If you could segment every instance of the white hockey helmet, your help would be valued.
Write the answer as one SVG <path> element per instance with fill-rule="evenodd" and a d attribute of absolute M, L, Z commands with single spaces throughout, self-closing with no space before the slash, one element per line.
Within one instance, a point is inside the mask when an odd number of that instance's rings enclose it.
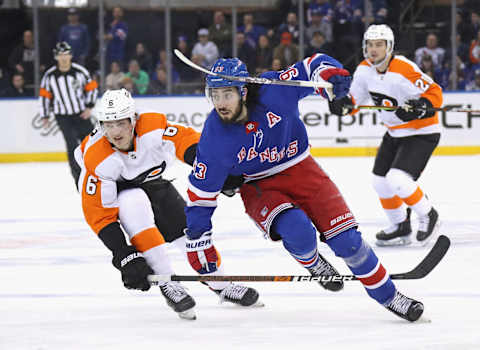
<path fill-rule="evenodd" d="M 389 26 L 384 24 L 376 25 L 375 24 L 369 26 L 363 35 L 363 39 L 362 43 L 364 58 L 368 60 L 367 49 L 367 40 L 386 40 L 387 46 L 387 56 L 391 55 L 393 51 L 394 45 L 394 35 L 392 30 Z"/>
<path fill-rule="evenodd" d="M 119 120 L 125 119 L 129 118 L 133 126 L 135 126 L 136 119 L 135 108 L 135 103 L 129 91 L 123 88 L 118 90 L 107 90 L 103 95 L 101 99 L 97 114 L 97 118 L 99 122 Z"/>

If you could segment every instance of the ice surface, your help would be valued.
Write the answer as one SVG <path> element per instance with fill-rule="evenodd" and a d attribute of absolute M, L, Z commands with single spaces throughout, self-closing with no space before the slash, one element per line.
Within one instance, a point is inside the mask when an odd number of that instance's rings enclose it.
<path fill-rule="evenodd" d="M 453 157 L 433 157 L 420 180 L 421 187 L 429 196 L 440 214 L 443 224 L 441 232 L 451 237 L 452 247 L 438 267 L 423 280 L 395 282 L 401 291 L 424 302 L 427 315 L 433 322 L 413 324 L 400 320 L 370 299 L 358 282 L 347 282 L 344 291 L 337 293 L 325 291 L 315 283 L 248 283 L 257 288 L 266 307 L 250 309 L 219 303 L 216 295 L 198 283 L 185 283 L 197 302 L 197 321 L 180 320 L 166 305 L 157 287 L 145 293 L 123 289 L 118 271 L 113 268 L 110 255 L 83 220 L 79 197 L 74 188 L 67 163 L 0 164 L 0 350 L 100 349 L 119 350 L 204 348 L 227 349 L 291 349 L 305 347 L 316 349 L 453 349 L 480 349 L 480 215 L 480 156 Z M 303 274 L 307 273 L 278 244 L 265 241 L 255 226 L 245 215 L 240 198 L 222 197 L 214 217 L 214 242 L 221 253 L 226 271 L 230 274 Z M 387 223 L 371 183 L 372 158 L 323 158 L 317 160 L 337 184 L 360 223 L 364 238 L 373 245 L 375 233 Z M 424 247 L 374 248 L 384 264 L 391 273 L 408 271 L 421 260 L 431 246 Z M 179 163 L 167 174 L 184 194 L 188 167 Z M 177 274 L 192 274 L 190 267 L 178 250 L 168 247 Z M 344 273 L 349 273 L 345 264 L 333 255 L 326 245 L 320 244 L 321 252 Z"/>

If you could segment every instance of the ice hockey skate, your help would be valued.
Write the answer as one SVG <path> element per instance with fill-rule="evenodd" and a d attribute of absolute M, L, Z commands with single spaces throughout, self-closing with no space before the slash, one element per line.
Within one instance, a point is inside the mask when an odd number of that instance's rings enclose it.
<path fill-rule="evenodd" d="M 400 317 L 408 321 L 413 322 L 417 321 L 421 316 L 424 310 L 424 307 L 422 303 L 413 299 L 409 298 L 397 291 L 395 291 L 394 298 L 388 303 L 384 305 L 387 309 L 395 314 Z"/>
<path fill-rule="evenodd" d="M 220 302 L 225 302 L 225 301 L 240 305 L 246 307 L 261 307 L 265 306 L 264 303 L 259 300 L 259 294 L 255 289 L 237 284 L 230 283 L 226 288 L 218 290 L 211 288 L 210 289 L 216 293 L 220 298 Z"/>
<path fill-rule="evenodd" d="M 339 272 L 320 254 L 318 254 L 319 259 L 317 264 L 313 267 L 308 269 L 312 276 L 332 276 L 339 275 Z M 332 291 L 339 291 L 343 289 L 344 283 L 343 281 L 319 281 L 320 285 L 327 290 Z"/>
<path fill-rule="evenodd" d="M 407 218 L 402 222 L 393 225 L 377 233 L 376 236 L 377 239 L 376 244 L 378 246 L 398 246 L 407 245 L 411 244 L 411 234 L 412 232 L 410 218 L 411 213 L 411 209 L 407 207 Z"/>
<path fill-rule="evenodd" d="M 173 282 L 169 282 L 160 286 L 161 291 L 166 300 L 168 306 L 169 306 L 178 314 L 180 318 L 190 320 L 196 320 L 196 315 L 194 311 L 195 301 L 185 290 L 179 283 Z"/>
<path fill-rule="evenodd" d="M 438 230 L 440 224 L 438 212 L 432 207 L 432 208 L 428 214 L 422 217 L 419 217 L 419 227 L 416 235 L 416 239 L 422 244 L 424 244 L 432 238 Z"/>

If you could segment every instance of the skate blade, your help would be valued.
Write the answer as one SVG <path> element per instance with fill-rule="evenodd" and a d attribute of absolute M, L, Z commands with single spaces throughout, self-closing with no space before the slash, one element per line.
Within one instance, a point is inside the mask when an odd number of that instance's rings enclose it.
<path fill-rule="evenodd" d="M 181 319 L 190 320 L 196 320 L 196 315 L 194 310 L 192 309 L 191 309 L 181 312 L 176 313 L 178 314 L 178 315 Z"/>
<path fill-rule="evenodd" d="M 428 242 L 432 240 L 432 238 L 438 236 L 441 224 L 441 222 L 442 221 L 438 220 L 431 234 L 422 241 L 417 241 L 421 246 L 425 246 Z"/>
<path fill-rule="evenodd" d="M 258 300 L 257 301 L 257 302 L 247 307 L 254 308 L 258 308 L 265 307 L 265 305 L 262 301 Z"/>
<path fill-rule="evenodd" d="M 376 245 L 380 247 L 400 246 L 406 246 L 411 244 L 412 243 L 411 239 L 409 234 L 409 236 L 399 237 L 388 240 L 376 240 Z"/>
<path fill-rule="evenodd" d="M 425 324 L 432 323 L 432 320 L 428 317 L 422 314 L 422 316 L 416 321 L 413 323 L 418 323 Z"/>

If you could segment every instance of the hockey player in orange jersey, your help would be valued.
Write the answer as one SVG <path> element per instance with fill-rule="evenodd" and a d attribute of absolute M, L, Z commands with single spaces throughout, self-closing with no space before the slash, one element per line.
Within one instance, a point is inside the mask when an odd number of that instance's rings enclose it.
<path fill-rule="evenodd" d="M 440 127 L 437 113 L 430 108 L 441 107 L 443 100 L 441 87 L 419 69 L 415 63 L 400 55 L 393 55 L 394 37 L 392 30 L 385 24 L 369 26 L 363 37 L 363 49 L 365 60 L 361 62 L 354 73 L 349 95 L 330 104 L 330 112 L 340 115 L 357 112 L 353 108 L 370 100 L 376 105 L 389 106 L 399 106 L 397 110 L 379 110 L 377 113 L 387 128 L 375 160 L 373 171 L 373 184 L 385 212 L 391 223 L 390 227 L 379 232 L 376 236 L 378 246 L 411 244 L 411 232 L 410 211 L 414 211 L 418 217 L 419 223 L 416 240 L 423 243 L 430 239 L 439 226 L 438 214 L 419 186 L 417 182 L 440 139 Z"/>
<path fill-rule="evenodd" d="M 75 151 L 75 158 L 81 167 L 78 187 L 81 192 L 83 212 L 87 222 L 113 255 L 112 263 L 120 271 L 125 288 L 146 291 L 151 287 L 147 279 L 148 274 L 174 275 L 164 244 L 170 242 L 185 253 L 185 237 L 183 231 L 186 226 L 186 220 L 184 212 L 185 202 L 170 181 L 162 178 L 162 174 L 175 158 L 192 165 L 195 158 L 196 148 L 200 135 L 193 129 L 168 123 L 165 115 L 158 113 L 136 114 L 134 100 L 126 89 L 106 91 L 102 97 L 97 115 L 100 124 L 81 144 Z M 178 282 L 160 282 L 160 289 L 168 304 L 181 318 L 195 319 L 194 300 Z M 209 287 L 224 300 L 245 306 L 254 305 L 258 299 L 258 293 L 252 288 L 226 282 L 208 282 Z M 128 236 L 130 244 L 126 241 L 124 231 Z"/>

